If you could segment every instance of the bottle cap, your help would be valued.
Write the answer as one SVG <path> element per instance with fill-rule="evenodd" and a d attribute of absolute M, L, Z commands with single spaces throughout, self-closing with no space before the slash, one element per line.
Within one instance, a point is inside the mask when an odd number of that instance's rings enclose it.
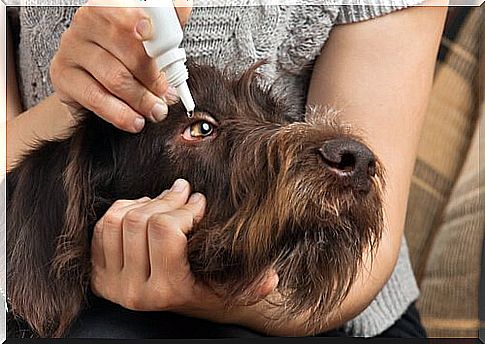
<path fill-rule="evenodd" d="M 195 110 L 195 104 L 190 91 L 188 87 L 187 82 L 183 81 L 180 85 L 176 87 L 177 93 L 186 109 L 189 113 Z"/>

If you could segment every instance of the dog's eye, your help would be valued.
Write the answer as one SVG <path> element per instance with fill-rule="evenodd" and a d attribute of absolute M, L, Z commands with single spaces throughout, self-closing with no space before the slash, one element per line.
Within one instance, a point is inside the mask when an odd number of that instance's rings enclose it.
<path fill-rule="evenodd" d="M 200 121 L 190 126 L 190 132 L 191 136 L 196 137 L 203 137 L 211 135 L 213 131 L 213 127 L 212 124 L 205 121 Z"/>
<path fill-rule="evenodd" d="M 203 121 L 203 120 L 192 124 L 188 127 L 185 130 L 183 134 L 184 139 L 189 140 L 194 140 L 201 139 L 208 136 L 212 135 L 214 131 L 214 125 L 207 121 Z"/>

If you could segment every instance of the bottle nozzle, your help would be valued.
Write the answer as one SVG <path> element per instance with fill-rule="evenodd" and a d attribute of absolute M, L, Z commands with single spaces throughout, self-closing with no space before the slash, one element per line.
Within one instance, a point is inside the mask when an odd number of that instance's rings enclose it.
<path fill-rule="evenodd" d="M 176 88 L 177 92 L 183 104 L 187 111 L 188 116 L 191 118 L 195 109 L 195 104 L 190 91 L 188 87 L 187 82 L 183 82 L 178 86 Z"/>

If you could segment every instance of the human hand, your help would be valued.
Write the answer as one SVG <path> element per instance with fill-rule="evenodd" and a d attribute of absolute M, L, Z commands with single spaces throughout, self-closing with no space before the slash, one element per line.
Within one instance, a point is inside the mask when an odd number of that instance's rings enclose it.
<path fill-rule="evenodd" d="M 95 226 L 92 244 L 92 265 L 91 288 L 95 294 L 132 310 L 149 311 L 172 311 L 220 322 L 230 321 L 229 314 L 222 299 L 210 288 L 196 281 L 191 271 L 187 256 L 187 235 L 195 224 L 203 217 L 205 206 L 205 197 L 197 193 L 190 195 L 190 185 L 185 180 L 178 180 L 172 187 L 153 200 L 146 197 L 136 200 L 122 200 L 115 202 Z M 274 274 L 268 274 L 268 278 L 260 286 L 251 300 L 254 304 L 275 290 L 277 279 Z"/>
<path fill-rule="evenodd" d="M 99 7 L 99 0 L 90 0 L 87 5 L 78 9 L 69 27 L 62 36 L 59 48 L 51 63 L 50 76 L 55 90 L 60 100 L 74 113 L 82 108 L 89 109 L 118 128 L 135 133 L 141 131 L 145 123 L 145 119 L 156 122 L 163 120 L 168 112 L 167 101 L 176 97 L 175 90 L 169 89 L 163 72 L 158 70 L 155 60 L 150 58 L 145 52 L 142 42 L 151 38 L 153 29 L 149 17 L 142 8 L 114 7 Z M 188 0 L 175 1 L 176 9 L 181 24 L 185 25 L 191 13 L 192 1 Z"/>

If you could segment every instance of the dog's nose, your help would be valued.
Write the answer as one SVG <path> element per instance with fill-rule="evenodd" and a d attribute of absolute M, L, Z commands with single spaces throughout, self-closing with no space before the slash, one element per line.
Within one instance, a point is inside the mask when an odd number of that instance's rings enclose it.
<path fill-rule="evenodd" d="M 326 141 L 319 150 L 319 151 L 327 168 L 342 176 L 348 176 L 360 180 L 366 180 L 375 175 L 376 171 L 376 159 L 373 153 L 363 144 L 351 139 L 343 138 L 337 138 Z"/>

